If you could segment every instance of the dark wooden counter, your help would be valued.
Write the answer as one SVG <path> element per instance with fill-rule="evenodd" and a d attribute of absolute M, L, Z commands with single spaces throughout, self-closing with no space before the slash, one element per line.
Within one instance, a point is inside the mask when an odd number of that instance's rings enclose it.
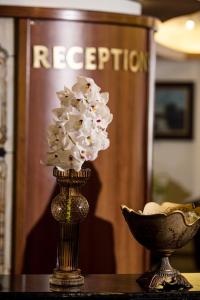
<path fill-rule="evenodd" d="M 5 276 L 0 276 L 1 291 L 0 292 L 0 299 L 44 299 L 59 299 L 63 298 L 84 299 L 131 299 L 144 300 L 149 299 L 154 300 L 158 299 L 162 300 L 166 299 L 177 300 L 187 300 L 200 299 L 200 274 L 197 273 L 193 274 L 184 274 L 194 286 L 190 291 L 183 291 L 175 292 L 177 291 L 163 292 L 143 292 L 136 282 L 137 275 L 89 275 L 85 277 L 85 285 L 78 288 L 73 288 L 60 292 L 51 292 L 49 288 L 48 275 L 27 275 Z"/>
<path fill-rule="evenodd" d="M 12 269 L 14 274 L 29 273 L 51 273 L 56 263 L 56 225 L 50 213 L 50 203 L 57 190 L 51 168 L 44 167 L 39 162 L 45 159 L 48 149 L 46 140 L 48 127 L 52 120 L 52 109 L 58 106 L 59 102 L 56 98 L 56 92 L 75 83 L 78 74 L 94 78 L 103 91 L 108 91 L 110 95 L 109 106 L 114 118 L 109 130 L 110 148 L 100 155 L 90 167 L 92 171 L 91 177 L 83 192 L 90 204 L 90 213 L 81 227 L 80 240 L 80 268 L 86 273 L 141 273 L 148 267 L 148 255 L 144 250 L 131 236 L 120 210 L 120 205 L 124 204 L 135 209 L 141 209 L 150 198 L 153 131 L 154 81 L 155 51 L 153 35 L 157 22 L 154 18 L 122 14 L 51 8 L 0 6 L 0 16 L 14 18 L 15 44 L 15 90 L 14 101 L 15 137 L 13 186 L 14 194 L 14 232 L 12 237 L 13 259 Z M 64 58 L 62 68 L 55 64 L 55 49 L 63 49 Z M 43 65 L 35 60 L 41 55 L 40 49 L 45 49 L 47 63 Z M 50 240 L 46 233 L 47 227 L 52 233 Z M 103 51 L 108 54 L 106 59 L 102 55 Z M 124 260 L 124 246 L 127 251 Z M 100 250 L 103 244 L 105 253 Z"/>

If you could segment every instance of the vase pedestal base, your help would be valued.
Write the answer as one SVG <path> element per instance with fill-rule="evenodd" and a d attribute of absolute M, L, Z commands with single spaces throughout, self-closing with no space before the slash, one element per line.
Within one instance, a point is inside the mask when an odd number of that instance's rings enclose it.
<path fill-rule="evenodd" d="M 82 285 L 84 284 L 84 278 L 81 274 L 81 270 L 69 271 L 70 272 L 58 270 L 55 269 L 53 274 L 50 276 L 49 281 L 51 289 L 56 291 L 58 288 L 59 287 L 70 287 Z"/>
<path fill-rule="evenodd" d="M 145 289 L 146 290 L 177 290 L 188 289 L 192 288 L 192 286 L 184 276 L 178 271 L 174 270 L 176 272 L 172 273 L 164 273 L 164 274 L 160 272 L 147 272 L 137 279 L 137 281 L 141 287 Z"/>

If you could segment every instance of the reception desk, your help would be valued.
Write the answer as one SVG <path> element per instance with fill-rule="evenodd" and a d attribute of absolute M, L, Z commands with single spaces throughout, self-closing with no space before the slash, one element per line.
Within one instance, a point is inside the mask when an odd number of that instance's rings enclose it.
<path fill-rule="evenodd" d="M 14 18 L 14 39 L 15 51 L 14 134 L 15 138 L 14 151 L 14 183 L 10 188 L 14 190 L 14 232 L 12 237 L 13 245 L 13 273 L 50 273 L 55 265 L 56 251 L 56 226 L 50 214 L 50 203 L 57 190 L 51 168 L 41 165 L 40 161 L 44 159 L 47 148 L 46 138 L 48 125 L 51 121 L 53 107 L 57 106 L 56 92 L 74 83 L 77 75 L 92 77 L 99 86 L 110 94 L 109 106 L 114 118 L 109 130 L 110 144 L 109 149 L 100 154 L 97 160 L 91 165 L 92 175 L 84 191 L 91 208 L 88 218 L 81 228 L 80 259 L 80 267 L 87 273 L 116 273 L 143 272 L 148 262 L 146 252 L 131 236 L 121 214 L 120 205 L 124 204 L 135 209 L 141 209 L 150 198 L 151 169 L 153 130 L 153 96 L 155 57 L 153 34 L 156 26 L 156 20 L 150 17 L 112 13 L 48 8 L 0 6 L 0 18 Z"/>

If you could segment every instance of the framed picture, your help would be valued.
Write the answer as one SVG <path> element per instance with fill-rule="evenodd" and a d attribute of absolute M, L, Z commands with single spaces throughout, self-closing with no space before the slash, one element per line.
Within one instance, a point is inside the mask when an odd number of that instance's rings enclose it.
<path fill-rule="evenodd" d="M 156 139 L 192 139 L 193 135 L 193 99 L 194 83 L 165 82 L 159 82 L 156 84 L 155 97 L 155 122 L 154 133 Z"/>

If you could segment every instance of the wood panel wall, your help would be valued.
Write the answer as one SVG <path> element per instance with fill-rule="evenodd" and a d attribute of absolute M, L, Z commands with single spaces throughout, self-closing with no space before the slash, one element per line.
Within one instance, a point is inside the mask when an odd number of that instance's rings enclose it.
<path fill-rule="evenodd" d="M 80 265 L 84 273 L 139 273 L 144 271 L 145 263 L 145 251 L 132 237 L 120 211 L 120 205 L 125 204 L 135 209 L 141 209 L 149 199 L 150 191 L 152 132 L 153 96 L 152 90 L 153 82 L 152 62 L 156 53 L 152 50 L 153 36 L 153 23 L 146 22 L 144 17 L 133 17 L 115 14 L 97 13 L 83 12 L 79 13 L 83 19 L 86 15 L 88 20 L 65 20 L 34 18 L 25 18 L 18 16 L 18 23 L 16 40 L 18 51 L 17 76 L 16 131 L 15 194 L 15 211 L 13 267 L 15 273 L 50 273 L 55 265 L 57 225 L 50 214 L 50 201 L 57 191 L 51 168 L 40 164 L 47 150 L 46 135 L 47 127 L 52 118 L 51 109 L 57 106 L 56 91 L 63 89 L 63 85 L 72 86 L 78 74 L 94 78 L 95 82 L 105 91 L 109 91 L 110 95 L 109 106 L 114 117 L 109 129 L 110 143 L 110 149 L 101 152 L 96 161 L 91 165 L 92 171 L 92 177 L 83 192 L 87 197 L 91 208 L 89 216 L 81 228 Z M 149 71 L 132 72 L 124 69 L 114 70 L 113 63 L 110 59 L 103 70 L 72 70 L 67 65 L 65 69 L 41 68 L 33 68 L 33 45 L 44 45 L 49 49 L 56 45 L 60 45 L 68 48 L 73 46 L 88 47 L 100 47 L 130 49 L 149 53 Z"/>

